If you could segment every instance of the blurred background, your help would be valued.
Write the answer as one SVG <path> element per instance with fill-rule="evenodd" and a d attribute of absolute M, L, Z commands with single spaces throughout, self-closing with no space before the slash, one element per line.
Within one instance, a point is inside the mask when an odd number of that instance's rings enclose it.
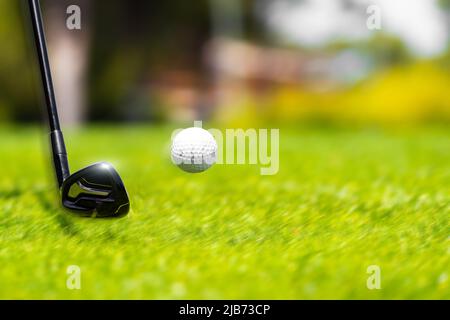
<path fill-rule="evenodd" d="M 67 299 L 268 299 L 449 299 L 448 217 L 450 200 L 450 0 L 179 0 L 159 1 L 137 0 L 41 0 L 57 97 L 73 172 L 102 159 L 112 163 L 123 178 L 133 204 L 130 219 L 101 221 L 80 220 L 61 209 L 51 163 L 41 82 L 26 0 L 0 0 L 0 259 L 0 299 L 60 298 Z M 261 168 L 268 167 L 260 152 L 257 164 L 215 166 L 202 175 L 186 175 L 170 162 L 170 138 L 174 128 L 191 127 L 194 120 L 206 120 L 205 128 L 280 128 L 279 173 L 273 176 L 260 176 Z M 67 265 L 82 267 L 83 290 L 66 290 Z M 372 265 L 382 266 L 382 290 L 368 290 L 366 269 Z M 81 30 L 69 30 L 66 25 L 69 5 L 81 7 Z M 369 30 L 367 22 L 375 12 L 372 5 L 381 10 L 381 29 Z M 259 152 L 269 145 L 258 142 Z"/>
<path fill-rule="evenodd" d="M 143 0 L 126 1 L 42 0 L 51 61 L 61 118 L 66 126 L 77 126 L 90 122 L 184 122 L 196 120 L 210 120 L 231 126 L 295 125 L 300 123 L 337 124 L 349 125 L 447 123 L 450 119 L 450 1 L 446 0 L 339 0 L 205 0 L 189 1 L 179 0 L 152 2 Z M 26 1 L 2 0 L 0 6 L 0 123 L 27 123 L 40 121 L 42 117 L 40 81 L 27 11 Z M 74 4 L 81 7 L 82 30 L 66 29 L 67 7 Z M 365 24 L 369 16 L 367 9 L 373 3 L 381 8 L 381 30 L 369 30 Z"/>

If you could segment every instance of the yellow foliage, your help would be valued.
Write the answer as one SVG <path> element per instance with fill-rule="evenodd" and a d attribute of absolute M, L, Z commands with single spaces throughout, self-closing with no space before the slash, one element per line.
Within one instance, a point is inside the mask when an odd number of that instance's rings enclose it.
<path fill-rule="evenodd" d="M 433 119 L 450 120 L 450 95 L 448 91 L 450 87 L 450 78 L 449 73 L 445 73 L 435 65 L 431 63 L 424 63 L 405 67 L 399 67 L 377 75 L 368 81 L 358 89 L 352 90 L 347 93 L 346 102 L 346 109 L 352 113 L 355 118 L 371 120 L 379 122 L 418 122 Z"/>
<path fill-rule="evenodd" d="M 384 124 L 393 123 L 417 123 L 431 121 L 450 122 L 450 71 L 442 68 L 435 62 L 422 62 L 414 64 L 387 69 L 374 74 L 366 80 L 353 86 L 323 91 L 311 90 L 305 87 L 293 86 L 279 86 L 269 94 L 248 96 L 233 107 L 238 111 L 239 122 L 253 123 L 259 119 L 263 119 L 267 122 L 281 122 L 285 123 L 302 121 L 319 120 L 330 122 L 380 123 Z"/>

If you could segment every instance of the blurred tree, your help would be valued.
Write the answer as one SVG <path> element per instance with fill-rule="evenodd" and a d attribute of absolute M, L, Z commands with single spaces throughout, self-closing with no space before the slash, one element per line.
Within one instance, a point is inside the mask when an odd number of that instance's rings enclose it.
<path fill-rule="evenodd" d="M 369 38 L 367 42 L 358 44 L 357 43 L 355 47 L 360 49 L 364 52 L 372 57 L 375 61 L 377 65 L 382 66 L 391 66 L 411 62 L 412 58 L 411 54 L 409 50 L 401 39 L 396 36 L 383 33 L 378 33 L 373 37 Z"/>
<path fill-rule="evenodd" d="M 101 120 L 121 119 L 132 110 L 138 112 L 131 117 L 140 119 L 153 116 L 148 111 L 155 99 L 151 97 L 148 90 L 160 75 L 167 74 L 167 70 L 187 70 L 200 79 L 200 86 L 208 83 L 202 52 L 205 45 L 213 35 L 211 0 L 200 0 L 192 2 L 177 0 L 155 2 L 143 0 L 126 1 L 120 0 L 100 1 L 78 0 L 41 0 L 49 45 L 50 58 L 61 116 L 65 124 L 77 124 L 86 119 Z M 36 104 L 34 90 L 40 89 L 34 45 L 31 39 L 27 39 L 24 35 L 31 35 L 26 1 L 0 1 L 0 41 L 5 44 L 0 51 L 0 114 L 18 120 L 34 120 L 42 115 Z M 235 3 L 241 18 L 235 18 L 230 13 L 230 20 L 239 20 L 241 34 L 234 36 L 255 38 L 261 31 L 253 15 L 255 0 L 243 0 Z M 68 5 L 77 5 L 81 8 L 82 30 L 68 30 L 66 25 Z M 26 21 L 26 29 L 22 24 Z M 89 108 L 85 107 L 89 100 Z"/>
<path fill-rule="evenodd" d="M 81 123 L 85 120 L 87 111 L 86 102 L 87 95 L 86 90 L 86 76 L 89 54 L 90 25 L 89 27 L 90 5 L 90 0 L 47 0 L 43 2 L 49 45 L 49 52 L 52 68 L 54 83 L 61 121 L 66 125 L 77 125 Z M 67 25 L 67 21 L 71 14 L 67 9 L 74 4 L 80 8 L 81 17 L 81 30 L 74 29 L 70 31 Z"/>
<path fill-rule="evenodd" d="M 145 96 L 141 99 L 135 96 L 139 93 L 135 86 L 144 85 L 152 81 L 155 75 L 168 68 L 188 68 L 196 70 L 202 69 L 201 52 L 203 45 L 210 34 L 210 26 L 208 0 L 200 0 L 192 2 L 183 0 L 161 1 L 156 2 L 141 0 L 130 1 L 110 0 L 106 6 L 104 2 L 98 1 L 92 3 L 96 18 L 94 22 L 94 45 L 92 54 L 90 84 L 91 92 L 90 99 L 96 107 L 91 114 L 93 119 L 111 120 L 123 117 L 123 112 L 132 109 L 148 110 L 151 106 L 144 108 L 133 104 L 138 103 L 145 103 Z M 137 114 L 133 117 L 142 118 L 151 115 L 145 114 Z"/>
<path fill-rule="evenodd" d="M 91 3 L 96 16 L 93 33 L 94 44 L 90 69 L 91 71 L 90 84 L 91 92 L 90 99 L 96 107 L 91 113 L 92 119 L 116 119 L 124 117 L 138 119 L 153 118 L 159 110 L 150 110 L 155 100 L 149 94 L 148 85 L 156 81 L 159 75 L 166 74 L 170 70 L 188 71 L 200 78 L 199 86 L 207 86 L 209 80 L 204 68 L 203 51 L 206 43 L 213 37 L 222 33 L 224 28 L 227 29 L 225 36 L 245 37 L 247 33 L 254 35 L 257 29 L 253 13 L 254 0 L 234 0 L 229 3 L 222 0 L 207 0 L 187 1 L 183 0 L 157 1 L 136 0 L 132 1 L 110 0 L 107 6 L 101 1 Z M 131 110 L 142 110 L 134 114 Z M 226 10 L 220 10 L 225 6 Z"/>
<path fill-rule="evenodd" d="M 439 0 L 439 4 L 445 13 L 446 17 L 447 27 L 447 48 L 446 52 L 441 59 L 443 67 L 447 69 L 445 70 L 450 70 L 450 0 Z"/>
<path fill-rule="evenodd" d="M 441 8 L 442 8 L 446 15 L 447 28 L 448 44 L 450 47 L 450 0 L 439 0 L 439 4 Z"/>
<path fill-rule="evenodd" d="M 447 25 L 447 39 L 448 37 L 447 46 L 447 55 L 450 56 L 450 0 L 439 0 L 439 4 L 445 13 Z"/>
<path fill-rule="evenodd" d="M 23 14 L 23 3 L 16 1 L 0 1 L 0 43 L 2 43 L 0 54 L 0 121 L 2 117 L 12 120 L 23 121 L 28 121 L 36 118 L 40 111 L 35 102 L 34 95 L 33 74 L 30 61 L 35 57 L 29 53 L 31 46 L 27 46 L 24 27 L 24 23 L 29 16 Z"/>

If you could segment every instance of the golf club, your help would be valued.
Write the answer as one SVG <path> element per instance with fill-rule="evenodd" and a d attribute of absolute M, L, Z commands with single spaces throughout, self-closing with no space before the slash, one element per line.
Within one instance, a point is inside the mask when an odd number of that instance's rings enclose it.
<path fill-rule="evenodd" d="M 47 49 L 39 0 L 28 0 L 29 4 L 34 34 L 45 96 L 49 122 L 53 161 L 64 207 L 71 210 L 80 216 L 105 218 L 110 217 L 121 217 L 126 215 L 130 209 L 129 199 L 123 183 L 117 172 L 109 163 L 103 162 L 94 164 L 71 175 L 69 169 L 68 159 L 63 136 L 60 126 Z"/>

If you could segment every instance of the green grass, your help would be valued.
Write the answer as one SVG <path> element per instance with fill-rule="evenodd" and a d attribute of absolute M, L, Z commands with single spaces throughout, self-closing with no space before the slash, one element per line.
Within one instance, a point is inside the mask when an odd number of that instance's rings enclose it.
<path fill-rule="evenodd" d="M 346 298 L 355 299 L 370 298 L 449 298 L 450 131 L 443 128 L 404 129 L 399 131 L 319 129 L 281 129 L 280 173 L 275 176 L 259 176 L 259 166 L 216 166 L 203 175 L 187 175 L 171 164 L 167 154 L 171 129 L 166 127 L 97 127 L 67 134 L 72 170 L 106 158 L 116 165 L 128 188 L 132 203 L 132 214 L 123 220 L 92 220 L 73 217 L 60 209 L 54 185 L 44 132 L 30 128 L 1 127 L 0 132 L 0 298 L 67 299 L 89 298 L 102 299 L 230 298 L 234 299 L 265 298 L 281 299 Z M 82 289 L 74 292 L 66 288 L 66 267 L 77 264 L 82 270 Z M 378 264 L 381 268 L 381 290 L 367 290 L 366 267 Z"/>

